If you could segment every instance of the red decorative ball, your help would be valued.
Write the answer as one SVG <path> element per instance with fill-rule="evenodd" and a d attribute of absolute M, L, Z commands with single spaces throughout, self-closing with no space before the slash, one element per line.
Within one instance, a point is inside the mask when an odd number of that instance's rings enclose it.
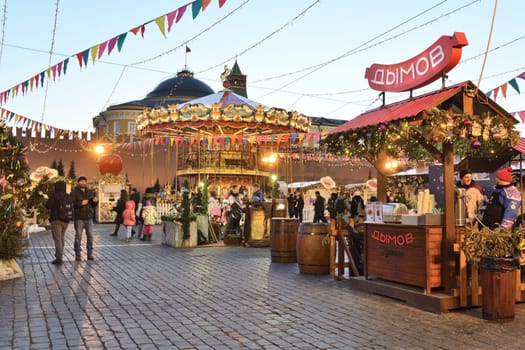
<path fill-rule="evenodd" d="M 366 128 L 362 128 L 361 131 L 362 134 L 366 134 L 367 132 L 367 128 L 365 127 Z"/>
<path fill-rule="evenodd" d="M 123 164 L 122 165 L 122 160 L 120 156 L 116 154 L 112 154 L 106 155 L 100 157 L 97 163 L 99 170 L 101 174 L 110 174 L 117 175 L 121 172 Z"/>
<path fill-rule="evenodd" d="M 465 119 L 467 120 L 463 120 L 465 121 L 463 122 L 466 127 L 467 125 L 467 127 L 472 125 L 472 121 L 468 119 Z"/>
<path fill-rule="evenodd" d="M 436 143 L 439 142 L 439 136 L 434 136 L 432 140 L 434 140 L 432 141 Z"/>
<path fill-rule="evenodd" d="M 379 130 L 382 131 L 386 131 L 387 128 L 385 124 L 381 123 L 379 126 Z"/>
<path fill-rule="evenodd" d="M 479 140 L 474 140 L 473 142 L 472 140 L 471 147 L 474 149 L 479 149 L 481 146 L 481 144 Z"/>

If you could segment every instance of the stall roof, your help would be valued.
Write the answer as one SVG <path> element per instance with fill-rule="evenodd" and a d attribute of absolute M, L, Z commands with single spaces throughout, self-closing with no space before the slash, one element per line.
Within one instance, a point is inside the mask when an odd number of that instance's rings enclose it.
<path fill-rule="evenodd" d="M 414 116 L 426 109 L 437 106 L 453 96 L 470 83 L 465 82 L 438 91 L 411 98 L 392 104 L 383 106 L 377 109 L 369 111 L 359 115 L 353 119 L 331 130 L 329 134 L 344 132 L 348 130 L 392 121 L 409 117 Z"/>
<path fill-rule="evenodd" d="M 520 138 L 519 142 L 513 147 L 515 150 L 522 154 L 525 154 L 525 138 Z"/>
<path fill-rule="evenodd" d="M 412 176 L 427 175 L 428 173 L 428 167 L 423 167 L 425 168 L 419 168 L 411 169 L 404 171 L 396 173 L 389 175 L 390 176 Z"/>

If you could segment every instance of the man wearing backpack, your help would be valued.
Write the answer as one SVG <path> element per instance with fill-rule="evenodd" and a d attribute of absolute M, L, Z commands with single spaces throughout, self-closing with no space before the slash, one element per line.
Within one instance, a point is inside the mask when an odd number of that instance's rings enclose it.
<path fill-rule="evenodd" d="M 88 189 L 87 184 L 87 179 L 85 176 L 81 176 L 77 180 L 78 184 L 72 192 L 73 201 L 75 210 L 74 214 L 75 237 L 74 248 L 76 257 L 76 261 L 81 261 L 81 250 L 82 234 L 84 230 L 86 231 L 87 241 L 86 247 L 87 251 L 87 260 L 94 260 L 93 253 L 93 219 L 94 207 L 98 204 L 98 199 L 92 190 Z"/>
<path fill-rule="evenodd" d="M 72 218 L 68 218 L 60 208 L 63 208 L 68 200 L 68 195 L 66 192 L 66 183 L 61 180 L 54 183 L 54 191 L 47 200 L 46 207 L 50 212 L 50 219 L 52 235 L 55 245 L 55 259 L 50 263 L 57 265 L 61 265 L 63 262 L 63 254 L 65 233 L 69 223 Z"/>

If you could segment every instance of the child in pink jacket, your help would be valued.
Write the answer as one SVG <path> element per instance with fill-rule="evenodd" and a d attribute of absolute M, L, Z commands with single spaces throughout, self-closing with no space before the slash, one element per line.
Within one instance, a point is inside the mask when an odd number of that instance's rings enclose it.
<path fill-rule="evenodd" d="M 132 229 L 135 225 L 136 223 L 135 210 L 135 202 L 132 200 L 128 200 L 125 204 L 125 209 L 122 214 L 123 222 L 124 227 L 125 225 L 126 233 L 126 241 L 129 241 L 128 242 L 132 240 L 131 233 L 132 233 Z"/>

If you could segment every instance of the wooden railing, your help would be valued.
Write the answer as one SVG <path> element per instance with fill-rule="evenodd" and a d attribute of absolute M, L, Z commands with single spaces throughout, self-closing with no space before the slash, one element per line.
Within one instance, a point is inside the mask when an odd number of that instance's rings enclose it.
<path fill-rule="evenodd" d="M 330 220 L 330 274 L 335 280 L 340 280 L 354 276 L 359 276 L 360 274 L 356 262 L 355 253 L 352 254 L 347 238 L 349 237 L 350 233 L 344 220 Z M 345 269 L 348 269 L 346 273 Z"/>
<path fill-rule="evenodd" d="M 461 248 L 461 246 L 465 236 L 465 230 L 462 228 L 456 228 L 457 234 L 457 243 L 454 247 L 454 250 L 458 256 L 457 267 L 457 286 L 453 291 L 453 295 L 459 298 L 458 305 L 460 307 L 470 307 L 481 306 L 482 302 L 482 291 L 480 278 L 479 267 L 473 264 L 468 263 L 464 252 Z M 525 273 L 521 268 L 516 271 L 516 302 L 525 302 Z"/>

